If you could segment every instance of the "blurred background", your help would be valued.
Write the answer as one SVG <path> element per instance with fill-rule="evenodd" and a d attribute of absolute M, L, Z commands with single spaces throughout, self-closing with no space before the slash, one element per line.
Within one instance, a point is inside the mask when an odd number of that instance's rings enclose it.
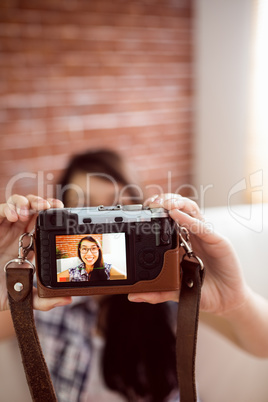
<path fill-rule="evenodd" d="M 219 231 L 229 237 L 237 250 L 248 282 L 253 289 L 267 297 L 267 273 L 268 205 L 262 210 L 262 202 L 268 200 L 267 172 L 268 126 L 268 58 L 267 54 L 268 24 L 268 0 L 37 0 L 0 0 L 0 202 L 5 201 L 10 192 L 37 193 L 41 196 L 51 195 L 53 188 L 71 155 L 91 149 L 110 148 L 122 154 L 138 174 L 147 196 L 164 191 L 181 193 L 194 199 Z M 266 402 L 268 393 L 267 373 L 268 363 L 239 350 L 201 324 L 198 347 L 197 376 L 202 400 L 209 402 L 239 401 L 248 402 Z M 15 350 L 12 342 L 7 352 L 5 344 L 1 353 L 5 353 L 0 370 L 2 397 L 6 386 L 7 402 L 23 400 L 19 387 L 14 387 L 14 370 L 6 370 L 6 363 Z M 13 362 L 15 368 L 20 358 L 16 355 Z M 9 396 L 17 390 L 19 396 Z M 22 372 L 22 382 L 27 391 Z"/>
<path fill-rule="evenodd" d="M 231 192 L 233 203 L 252 202 L 252 187 L 264 187 L 264 162 L 255 156 L 265 148 L 261 139 L 257 150 L 258 138 L 253 121 L 253 88 L 257 43 L 256 34 L 260 21 L 258 10 L 262 1 L 246 0 L 107 0 L 68 0 L 64 1 L 2 0 L 0 6 L 0 116 L 1 138 L 0 159 L 1 169 L 0 186 L 2 203 L 10 190 L 26 194 L 34 191 L 44 197 L 66 165 L 70 155 L 89 149 L 104 147 L 112 148 L 124 155 L 136 170 L 149 195 L 163 191 L 181 192 L 195 199 L 201 207 L 227 204 Z M 254 173 L 254 186 L 249 180 Z M 257 201 L 261 202 L 259 191 Z"/>
<path fill-rule="evenodd" d="M 167 192 L 167 182 L 172 180 L 172 189 L 192 181 L 193 107 L 192 103 L 193 71 L 193 2 L 186 0 L 173 1 L 77 0 L 60 1 L 8 0 L 0 2 L 0 21 L 1 53 L 0 70 L 1 110 L 0 114 L 1 126 L 1 195 L 3 200 L 7 182 L 14 178 L 14 191 L 25 193 L 32 192 L 46 193 L 47 186 L 57 179 L 72 154 L 90 149 L 105 147 L 112 148 L 123 154 L 138 172 L 144 186 L 159 185 Z M 37 188 L 37 174 L 45 186 Z M 21 176 L 23 172 L 31 173 L 28 178 Z"/>

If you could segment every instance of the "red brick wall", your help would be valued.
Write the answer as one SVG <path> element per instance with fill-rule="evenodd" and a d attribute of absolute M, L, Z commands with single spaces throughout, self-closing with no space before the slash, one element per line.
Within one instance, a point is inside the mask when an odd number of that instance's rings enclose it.
<path fill-rule="evenodd" d="M 34 191 L 45 196 L 48 187 L 64 168 L 71 154 L 91 148 L 110 147 L 119 151 L 135 166 L 144 185 L 159 185 L 165 191 L 176 191 L 180 185 L 191 182 L 192 96 L 191 74 L 192 56 L 192 0 L 90 0 L 66 0 L 62 1 L 46 0 L 1 0 L 0 5 L 0 131 L 1 138 L 0 157 L 0 176 L 1 202 L 5 197 L 5 190 L 12 188 L 12 177 L 15 183 L 12 190 L 26 194 Z M 155 193 L 157 188 L 151 188 L 150 192 Z"/>

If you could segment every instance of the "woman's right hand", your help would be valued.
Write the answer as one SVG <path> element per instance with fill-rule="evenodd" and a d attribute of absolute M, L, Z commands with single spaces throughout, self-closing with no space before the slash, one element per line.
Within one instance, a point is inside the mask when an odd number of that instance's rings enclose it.
<path fill-rule="evenodd" d="M 10 260 L 16 258 L 18 254 L 18 242 L 19 238 L 23 233 L 32 231 L 34 227 L 35 222 L 38 212 L 44 210 L 51 208 L 60 208 L 64 206 L 61 201 L 54 199 L 50 199 L 46 200 L 40 197 L 33 195 L 23 196 L 14 194 L 4 203 L 0 204 L 0 311 L 8 309 L 8 304 L 6 284 L 4 269 L 5 264 Z M 71 297 L 51 298 L 47 299 L 38 297 L 36 289 L 34 287 L 33 292 L 34 296 L 33 301 L 34 308 L 45 311 L 57 306 L 69 304 L 71 301 Z"/>
<path fill-rule="evenodd" d="M 193 250 L 197 256 L 201 258 L 206 268 L 206 273 L 202 291 L 200 306 L 201 311 L 219 316 L 224 316 L 237 309 L 242 305 L 250 298 L 251 292 L 245 281 L 242 269 L 240 263 L 232 246 L 227 239 L 213 230 L 211 226 L 204 219 L 201 214 L 198 206 L 194 201 L 176 194 L 162 194 L 149 203 L 150 208 L 161 207 L 166 209 L 173 220 L 182 226 L 186 228 L 189 232 Z M 179 292 L 151 292 L 143 295 L 136 293 L 128 297 L 132 301 L 146 301 L 152 303 L 162 302 L 168 300 L 179 301 Z"/>

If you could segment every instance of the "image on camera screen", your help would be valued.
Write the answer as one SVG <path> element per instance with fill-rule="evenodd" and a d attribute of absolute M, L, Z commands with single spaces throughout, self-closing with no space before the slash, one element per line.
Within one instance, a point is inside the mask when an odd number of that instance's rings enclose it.
<path fill-rule="evenodd" d="M 64 235 L 56 235 L 56 252 L 57 274 L 57 282 L 80 282 L 85 281 L 89 282 L 113 280 L 127 280 L 126 255 L 126 248 L 125 233 L 104 233 L 102 234 Z"/>

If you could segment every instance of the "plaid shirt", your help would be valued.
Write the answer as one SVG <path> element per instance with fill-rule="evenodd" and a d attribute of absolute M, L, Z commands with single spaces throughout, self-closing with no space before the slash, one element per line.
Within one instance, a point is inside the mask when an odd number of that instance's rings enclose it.
<path fill-rule="evenodd" d="M 97 306 L 92 297 L 76 297 L 74 302 L 69 306 L 59 307 L 47 312 L 35 311 L 35 318 L 37 330 L 42 348 L 51 376 L 59 402 L 76 402 L 80 400 L 80 396 L 90 373 L 90 365 L 92 357 L 92 350 L 91 335 L 96 326 Z"/>
<path fill-rule="evenodd" d="M 74 268 L 71 268 L 69 269 L 70 281 L 76 282 L 79 281 L 87 281 L 91 278 L 85 268 L 85 264 L 83 263 L 81 263 L 81 264 Z M 112 264 L 109 264 L 104 262 L 104 269 L 102 268 L 104 270 L 105 274 L 107 277 L 107 279 L 110 279 L 110 272 Z"/>

